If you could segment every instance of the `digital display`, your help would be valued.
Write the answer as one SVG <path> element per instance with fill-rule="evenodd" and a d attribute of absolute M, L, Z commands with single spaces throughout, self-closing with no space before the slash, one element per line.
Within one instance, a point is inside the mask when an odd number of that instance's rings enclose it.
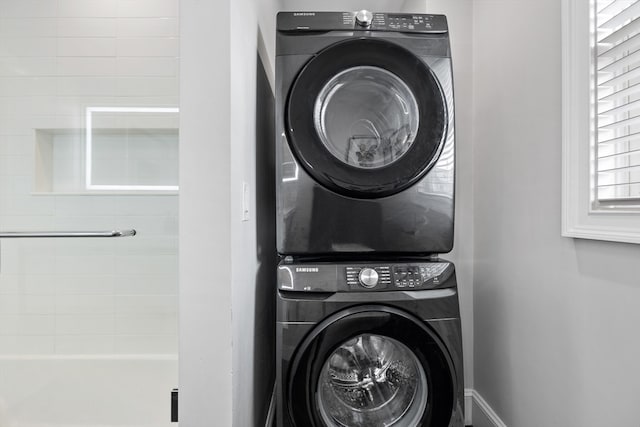
<path fill-rule="evenodd" d="M 389 14 L 388 17 L 392 19 L 408 19 L 410 16 L 411 15 L 393 14 Z"/>
<path fill-rule="evenodd" d="M 394 271 L 396 280 L 413 279 L 419 277 L 420 273 L 420 268 L 417 266 L 408 266 L 406 267 L 396 267 Z"/>

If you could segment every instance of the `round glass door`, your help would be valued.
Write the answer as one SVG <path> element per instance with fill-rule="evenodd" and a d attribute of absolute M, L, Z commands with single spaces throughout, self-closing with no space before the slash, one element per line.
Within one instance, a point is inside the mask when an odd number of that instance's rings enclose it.
<path fill-rule="evenodd" d="M 428 390 L 426 375 L 417 357 L 407 346 L 392 338 L 380 335 L 362 334 L 343 343 L 330 355 L 321 370 L 317 393 L 318 407 L 325 425 L 332 427 L 353 426 L 416 426 L 426 408 Z"/>
<path fill-rule="evenodd" d="M 389 41 L 369 38 L 359 38 L 340 42 L 326 48 L 308 62 L 293 81 L 286 103 L 285 120 L 286 135 L 293 153 L 306 172 L 323 186 L 339 194 L 357 198 L 377 198 L 392 195 L 411 186 L 424 176 L 437 160 L 442 148 L 447 127 L 447 109 L 442 90 L 435 75 L 422 59 L 403 47 Z"/>
<path fill-rule="evenodd" d="M 364 305 L 347 309 L 329 317 L 310 332 L 299 346 L 292 360 L 286 380 L 286 413 L 292 425 L 310 427 L 448 427 L 451 419 L 455 392 L 454 370 L 448 352 L 439 337 L 421 321 L 410 314 L 392 307 L 373 305 Z"/>
<path fill-rule="evenodd" d="M 316 131 L 327 150 L 339 160 L 359 168 L 378 168 L 392 163 L 406 154 L 415 140 L 419 124 L 419 112 L 417 102 L 409 87 L 397 76 L 381 68 L 369 66 L 359 66 L 342 71 L 331 79 L 321 90 L 316 100 L 314 108 L 314 122 Z"/>

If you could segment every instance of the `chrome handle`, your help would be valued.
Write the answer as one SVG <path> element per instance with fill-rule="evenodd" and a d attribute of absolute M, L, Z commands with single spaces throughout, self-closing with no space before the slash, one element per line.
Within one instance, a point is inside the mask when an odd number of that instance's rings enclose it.
<path fill-rule="evenodd" d="M 3 238 L 93 238 L 102 237 L 100 238 L 109 237 L 127 237 L 136 235 L 136 229 L 132 229 L 130 230 L 117 230 L 107 231 L 85 232 L 78 232 L 74 231 L 68 232 L 21 232 L 17 231 L 13 232 L 0 232 L 0 239 Z"/>

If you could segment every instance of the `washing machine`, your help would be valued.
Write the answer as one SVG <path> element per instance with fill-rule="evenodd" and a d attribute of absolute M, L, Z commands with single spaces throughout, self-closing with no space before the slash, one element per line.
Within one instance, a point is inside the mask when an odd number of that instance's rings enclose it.
<path fill-rule="evenodd" d="M 284 255 L 378 253 L 407 254 L 447 253 L 452 249 L 454 226 L 454 111 L 451 58 L 447 20 L 441 15 L 375 13 L 359 12 L 280 12 L 277 19 L 276 60 L 276 160 L 277 198 L 277 251 Z"/>
<path fill-rule="evenodd" d="M 464 427 L 464 403 L 461 331 L 455 269 L 452 263 L 440 260 L 408 259 L 389 261 L 341 262 L 313 261 L 300 262 L 286 259 L 278 267 L 276 400 L 277 427 Z"/>

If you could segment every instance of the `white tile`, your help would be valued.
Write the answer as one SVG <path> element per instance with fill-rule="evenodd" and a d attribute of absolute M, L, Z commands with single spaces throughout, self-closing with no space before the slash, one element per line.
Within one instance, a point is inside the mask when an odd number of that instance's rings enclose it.
<path fill-rule="evenodd" d="M 117 21 L 117 33 L 118 37 L 178 37 L 179 33 L 178 28 L 178 18 L 164 18 L 152 17 L 150 18 L 119 18 Z"/>
<path fill-rule="evenodd" d="M 116 295 L 116 312 L 118 315 L 125 314 L 173 314 L 177 313 L 178 300 L 176 295 Z"/>
<path fill-rule="evenodd" d="M 56 216 L 54 222 L 54 228 L 61 231 L 66 230 L 89 231 L 110 231 L 116 229 L 115 221 L 115 217 L 111 216 L 78 216 Z M 109 245 L 113 243 L 103 239 L 96 240 L 92 239 L 90 240 L 79 241 L 80 243 L 87 242 L 94 244 L 96 243 L 103 246 Z"/>
<path fill-rule="evenodd" d="M 117 216 L 116 226 L 119 228 L 134 228 L 138 233 L 134 240 L 139 240 L 139 237 L 145 238 L 155 236 L 172 237 L 178 235 L 178 220 L 177 216 Z"/>
<path fill-rule="evenodd" d="M 116 75 L 116 59 L 113 57 L 61 57 L 57 59 L 57 74 L 61 76 L 112 76 Z"/>
<path fill-rule="evenodd" d="M 20 175 L 8 174 L 8 176 L 3 180 L 1 182 L 3 186 L 3 194 L 8 197 L 14 197 L 12 196 L 20 197 L 29 196 L 32 188 L 30 177 L 27 175 Z M 11 156 L 7 156 L 8 159 L 16 159 L 16 163 L 18 158 L 22 159 L 26 156 Z M 26 162 L 29 160 L 23 160 Z"/>
<path fill-rule="evenodd" d="M 179 96 L 157 96 L 117 97 L 115 91 L 110 95 L 79 95 L 73 96 L 60 94 L 57 98 L 59 114 L 74 114 L 84 117 L 85 109 L 86 106 L 114 106 L 119 107 L 128 106 L 137 107 L 144 106 L 167 107 L 175 107 L 179 105 Z"/>
<path fill-rule="evenodd" d="M 0 300 L 0 314 L 9 315 L 16 315 L 25 313 L 24 306 L 24 300 L 27 296 L 20 294 L 3 294 Z"/>
<path fill-rule="evenodd" d="M 94 274 L 103 275 L 113 273 L 115 265 L 115 260 L 113 256 L 89 255 L 84 256 L 56 256 L 56 270 L 58 274 L 67 274 L 71 272 L 81 275 L 90 275 Z"/>
<path fill-rule="evenodd" d="M 0 315 L 0 335 L 49 335 L 55 333 L 55 319 L 53 315 Z"/>
<path fill-rule="evenodd" d="M 37 314 L 42 315 L 53 314 L 55 311 L 55 301 L 53 295 L 17 295 L 5 294 L 0 299 L 0 313 L 5 314 Z"/>
<path fill-rule="evenodd" d="M 162 37 L 160 38 L 117 38 L 117 55 L 121 57 L 125 56 L 142 57 L 179 57 L 179 43 L 178 38 Z"/>
<path fill-rule="evenodd" d="M 0 18 L 0 37 L 55 37 L 57 34 L 57 23 L 55 18 Z"/>
<path fill-rule="evenodd" d="M 7 108 L 7 112 L 15 114 L 51 115 L 56 114 L 56 100 L 54 96 L 23 96 L 9 97 L 0 97 L 0 104 L 4 107 L 0 107 L 1 108 Z M 26 153 L 33 154 L 32 150 Z M 5 110 L 0 109 L 1 112 Z"/>
<path fill-rule="evenodd" d="M 55 277 L 55 287 L 57 295 L 113 295 L 115 291 L 115 287 L 116 277 L 112 275 L 101 275 L 97 274 L 83 275 L 64 274 Z"/>
<path fill-rule="evenodd" d="M 3 250 L 0 256 L 2 261 L 2 274 L 22 274 L 47 275 L 55 272 L 55 258 L 53 254 L 47 255 L 24 253 L 12 253 L 7 250 L 5 245 L 3 242 Z"/>
<path fill-rule="evenodd" d="M 119 354 L 145 354 L 149 353 L 158 354 L 176 354 L 178 351 L 178 341 L 176 336 L 170 335 L 124 335 L 126 336 L 117 335 L 115 338 L 115 351 Z"/>
<path fill-rule="evenodd" d="M 25 295 L 23 302 L 23 313 L 28 314 L 51 314 L 55 313 L 55 300 L 53 295 Z"/>
<path fill-rule="evenodd" d="M 57 38 L 57 53 L 59 57 L 68 56 L 93 57 L 112 56 L 116 56 L 116 39 L 108 37 L 86 37 L 82 38 L 78 37 L 72 37 L 68 38 Z"/>
<path fill-rule="evenodd" d="M 67 216 L 75 215 L 94 216 L 107 216 L 115 214 L 118 200 L 117 196 L 68 196 L 57 196 L 55 200 L 55 211 L 56 215 Z"/>
<path fill-rule="evenodd" d="M 0 41 L 0 57 L 54 57 L 56 54 L 56 42 L 55 38 L 49 37 L 3 37 Z"/>
<path fill-rule="evenodd" d="M 60 354 L 112 354 L 115 350 L 113 335 L 59 335 L 55 337 L 55 353 Z"/>
<path fill-rule="evenodd" d="M 21 134 L 26 133 L 32 134 L 34 129 L 51 128 L 59 128 L 59 117 L 54 115 L 31 115 L 22 113 L 24 114 L 13 116 L 15 118 L 9 122 L 8 132 L 17 131 Z M 0 126 L 4 126 L 1 119 L 0 117 Z M 30 173 L 30 169 L 26 169 L 27 173 Z M 51 94 L 48 91 L 46 95 Z M 24 176 L 24 173 L 20 174 Z"/>
<path fill-rule="evenodd" d="M 178 136 L 177 131 L 179 124 L 178 113 L 150 113 L 144 114 L 140 113 L 132 114 L 125 113 L 109 114 L 93 114 L 92 124 L 94 128 L 141 129 L 146 132 L 137 135 L 129 134 L 98 135 L 95 139 L 96 143 L 102 142 L 101 146 L 94 147 L 94 152 L 108 150 L 107 154 L 116 153 L 121 153 L 135 141 L 141 145 L 133 145 L 128 150 L 134 155 L 136 149 L 149 144 L 154 140 L 158 142 L 157 148 L 149 146 L 142 154 L 150 156 L 161 154 L 163 159 L 169 156 L 177 157 Z M 142 98 L 141 94 L 155 92 L 176 92 L 177 79 L 169 78 L 118 78 L 118 93 L 124 98 L 138 97 Z M 153 129 L 169 129 L 175 131 L 171 133 L 154 133 Z M 128 91 L 133 95 L 122 95 L 122 91 Z"/>
<path fill-rule="evenodd" d="M 0 17 L 9 18 L 14 18 L 25 17 L 29 18 L 42 17 L 55 17 L 57 13 L 57 2 L 49 0 L 3 0 L 0 10 Z"/>
<path fill-rule="evenodd" d="M 174 255 L 140 255 L 132 256 L 116 256 L 116 270 L 118 274 L 130 275 L 137 274 L 143 275 L 148 274 L 163 274 L 172 275 L 176 273 L 178 266 L 177 257 Z"/>
<path fill-rule="evenodd" d="M 171 275 L 153 275 L 119 275 L 116 283 L 116 287 L 115 291 L 117 295 L 177 295 L 178 291 L 178 278 L 177 274 Z"/>
<path fill-rule="evenodd" d="M 178 331 L 178 322 L 176 314 L 130 314 L 126 315 L 116 315 L 116 333 L 120 335 L 177 335 Z"/>
<path fill-rule="evenodd" d="M 117 25 L 118 23 L 116 18 L 58 18 L 58 37 L 115 37 L 117 34 Z M 82 4 L 86 2 L 82 0 Z"/>
<path fill-rule="evenodd" d="M 63 17 L 113 17 L 117 16 L 117 0 L 57 0 L 58 6 L 58 16 Z"/>
<path fill-rule="evenodd" d="M 81 258 L 85 256 L 106 257 L 112 256 L 116 254 L 117 246 L 114 244 L 113 239 L 95 238 L 87 238 L 85 239 L 60 239 L 57 241 L 56 254 L 59 256 L 63 256 L 72 258 L 77 257 Z M 103 231 L 100 229 L 87 229 L 87 231 Z M 66 228 L 71 231 L 80 229 L 77 228 Z M 95 275 L 95 273 L 90 273 L 91 275 Z"/>
<path fill-rule="evenodd" d="M 56 120 L 56 116 L 33 116 L 25 114 L 10 116 L 0 116 L 0 127 L 4 134 L 25 135 L 33 134 L 34 128 L 38 128 L 40 126 L 55 126 Z M 30 173 L 30 167 L 15 174 L 17 175 L 26 175 Z M 44 93 L 43 94 L 48 95 L 48 93 Z"/>
<path fill-rule="evenodd" d="M 169 77 L 173 77 L 177 78 L 178 72 L 178 59 L 165 57 L 146 57 L 142 58 L 130 57 L 119 57 L 116 61 L 117 76 L 122 77 L 151 77 L 156 76 Z"/>
<path fill-rule="evenodd" d="M 116 213 L 119 215 L 134 216 L 136 215 L 149 216 L 157 215 L 162 216 L 178 216 L 178 195 L 153 196 L 124 196 L 117 199 L 117 209 Z"/>
<path fill-rule="evenodd" d="M 63 96 L 107 96 L 116 94 L 117 83 L 115 78 L 105 77 L 62 77 L 58 79 L 58 95 Z"/>
<path fill-rule="evenodd" d="M 52 96 L 57 94 L 57 79 L 54 77 L 0 77 L 0 96 Z"/>
<path fill-rule="evenodd" d="M 113 315 L 85 314 L 77 314 L 75 315 L 57 315 L 55 319 L 55 333 L 59 335 L 106 334 L 113 334 L 115 331 L 115 321 Z"/>
<path fill-rule="evenodd" d="M 5 274 L 3 271 L 3 274 L 0 274 L 0 295 L 9 294 L 18 294 L 23 292 L 24 286 L 24 281 L 22 275 L 14 274 Z"/>
<path fill-rule="evenodd" d="M 19 175 L 24 175 L 28 174 L 31 169 L 31 159 L 25 156 L 3 156 L 0 160 L 0 175 L 12 176 Z M 2 120 L 0 117 L 0 126 L 2 126 Z"/>
<path fill-rule="evenodd" d="M 79 129 L 83 128 L 85 124 L 85 120 L 84 116 L 57 115 L 52 117 L 46 116 L 35 116 L 33 122 L 33 127 L 37 129 Z"/>
<path fill-rule="evenodd" d="M 118 16 L 123 17 L 176 17 L 178 13 L 178 4 L 177 0 L 118 0 Z"/>
<path fill-rule="evenodd" d="M 0 135 L 0 155 L 5 156 L 33 156 L 33 140 L 32 136 L 21 135 Z"/>
<path fill-rule="evenodd" d="M 54 343 L 54 337 L 49 335 L 28 336 L 22 335 L 15 336 L 4 336 L 0 337 L 0 354 L 14 354 L 18 355 L 31 354 L 52 354 L 55 348 Z"/>
<path fill-rule="evenodd" d="M 0 194 L 0 214 L 5 215 L 53 215 L 54 205 L 52 198 L 45 196 L 28 196 Z M 15 167 L 9 163 L 5 163 L 1 157 L 0 159 L 0 169 L 4 166 L 11 168 Z"/>
<path fill-rule="evenodd" d="M 178 237 L 166 237 L 162 236 L 154 237 L 145 237 L 144 233 L 140 232 L 135 237 L 126 241 L 126 244 L 118 245 L 118 253 L 121 255 L 133 256 L 140 255 L 169 255 L 178 256 Z M 138 228 L 134 228 L 138 233 Z M 126 227 L 120 227 L 123 229 Z"/>
<path fill-rule="evenodd" d="M 105 295 L 55 295 L 55 309 L 57 314 L 110 314 L 114 313 L 115 301 L 113 296 Z"/>
<path fill-rule="evenodd" d="M 2 229 L 8 231 L 44 231 L 53 229 L 53 217 L 46 215 L 8 215 L 2 217 Z M 53 248 L 54 242 L 50 240 L 42 240 L 20 241 L 16 240 L 13 244 L 17 244 L 20 242 L 24 248 L 25 243 L 31 243 L 27 249 L 32 251 L 44 244 L 45 245 L 44 249 L 49 248 Z M 4 241 L 0 249 L 4 249 L 9 242 Z"/>
<path fill-rule="evenodd" d="M 43 295 L 54 295 L 56 291 L 56 286 L 57 276 L 47 274 L 45 275 L 39 274 L 35 275 L 31 274 L 25 274 L 22 279 L 24 284 L 23 288 L 24 294 Z"/>

